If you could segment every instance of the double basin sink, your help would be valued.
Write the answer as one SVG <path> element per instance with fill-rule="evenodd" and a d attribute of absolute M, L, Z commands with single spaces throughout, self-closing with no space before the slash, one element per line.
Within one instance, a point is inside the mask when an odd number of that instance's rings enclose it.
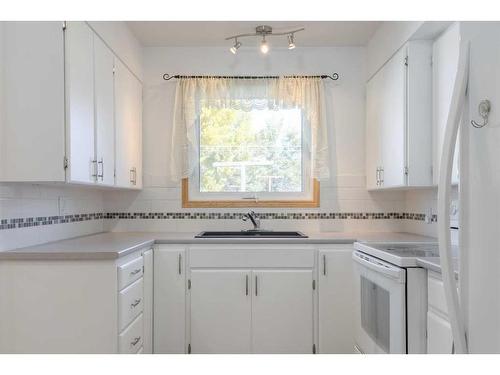
<path fill-rule="evenodd" d="M 240 231 L 206 231 L 202 232 L 195 236 L 195 238 L 309 238 L 306 235 L 298 231 L 276 231 L 254 230 L 244 230 Z"/>

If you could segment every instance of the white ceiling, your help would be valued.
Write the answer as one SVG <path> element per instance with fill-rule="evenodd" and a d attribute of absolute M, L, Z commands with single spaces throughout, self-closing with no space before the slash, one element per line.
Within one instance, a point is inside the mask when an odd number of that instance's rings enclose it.
<path fill-rule="evenodd" d="M 265 24 L 272 26 L 275 31 L 284 31 L 299 27 L 305 27 L 305 30 L 296 34 L 296 46 L 358 46 L 365 45 L 372 36 L 381 23 L 377 21 L 310 21 L 306 22 L 294 21 L 169 21 L 131 21 L 127 24 L 143 46 L 226 46 L 231 45 L 231 41 L 226 41 L 225 38 L 236 34 L 249 33 L 253 32 L 256 26 Z M 269 38 L 270 43 L 279 46 L 286 46 L 286 36 L 276 37 Z M 259 38 L 245 38 L 240 40 L 244 46 L 255 45 L 259 42 Z"/>

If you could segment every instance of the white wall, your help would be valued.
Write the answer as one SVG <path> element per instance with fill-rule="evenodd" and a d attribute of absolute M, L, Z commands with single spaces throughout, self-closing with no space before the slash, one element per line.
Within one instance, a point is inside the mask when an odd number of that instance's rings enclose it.
<path fill-rule="evenodd" d="M 241 48 L 237 55 L 232 55 L 227 48 L 144 48 L 144 113 L 143 117 L 144 183 L 145 187 L 142 192 L 105 193 L 105 211 L 110 212 L 167 212 L 198 211 L 235 212 L 243 210 L 214 209 L 182 210 L 179 184 L 170 182 L 168 167 L 171 124 L 175 87 L 175 80 L 163 82 L 162 74 L 226 74 L 230 75 L 323 74 L 340 73 L 339 82 L 328 82 L 329 87 L 327 100 L 332 104 L 333 120 L 329 125 L 331 143 L 332 180 L 321 184 L 321 207 L 316 210 L 309 209 L 295 210 L 284 209 L 278 210 L 260 209 L 264 212 L 292 211 L 349 212 L 402 212 L 405 196 L 403 192 L 390 192 L 368 193 L 365 188 L 365 173 L 364 134 L 366 59 L 365 49 L 361 47 L 315 48 L 298 48 L 292 52 L 285 49 L 272 49 L 268 56 L 263 56 L 254 48 Z M 111 223 L 109 229 L 120 230 L 128 229 L 143 230 L 196 230 L 210 226 L 216 228 L 231 226 L 239 228 L 243 225 L 236 220 L 225 222 L 218 220 L 157 220 L 124 220 Z M 309 220 L 297 220 L 303 229 L 328 230 L 397 230 L 403 224 L 389 220 Z M 290 226 L 290 221 L 270 220 L 266 226 Z"/>
<path fill-rule="evenodd" d="M 392 21 L 390 22 L 384 22 L 377 30 L 367 45 L 367 77 L 368 79 L 373 76 L 398 49 L 402 47 L 419 28 L 425 23 L 421 21 Z"/>

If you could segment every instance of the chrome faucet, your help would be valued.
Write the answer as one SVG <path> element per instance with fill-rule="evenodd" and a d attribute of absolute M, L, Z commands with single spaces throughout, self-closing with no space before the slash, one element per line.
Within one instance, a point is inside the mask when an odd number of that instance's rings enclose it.
<path fill-rule="evenodd" d="M 250 220 L 252 223 L 254 227 L 252 230 L 256 231 L 260 230 L 260 220 L 257 215 L 254 211 L 250 211 L 250 212 L 244 215 L 242 219 L 244 221 Z"/>

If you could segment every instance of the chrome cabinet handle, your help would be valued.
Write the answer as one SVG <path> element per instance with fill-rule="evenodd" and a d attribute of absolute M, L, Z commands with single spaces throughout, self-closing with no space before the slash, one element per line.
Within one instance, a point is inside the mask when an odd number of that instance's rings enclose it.
<path fill-rule="evenodd" d="M 256 274 L 255 279 L 255 296 L 258 296 L 258 278 Z"/>
<path fill-rule="evenodd" d="M 327 276 L 326 275 L 326 256 L 324 253 L 323 258 L 323 275 Z"/>
<path fill-rule="evenodd" d="M 130 272 L 130 276 L 131 274 L 132 276 L 138 274 L 140 272 L 141 272 L 142 269 L 138 268 L 140 269 L 136 269 Z"/>
<path fill-rule="evenodd" d="M 90 163 L 91 163 L 93 172 L 91 176 L 96 180 L 97 180 L 98 173 L 98 169 L 97 160 L 95 159 L 91 159 Z"/>
<path fill-rule="evenodd" d="M 376 169 L 376 185 L 379 186 L 380 184 L 380 169 L 378 166 Z"/>
<path fill-rule="evenodd" d="M 133 346 L 138 345 L 136 344 L 140 341 L 141 337 L 139 336 L 140 337 L 136 337 L 131 341 L 131 345 Z"/>
<path fill-rule="evenodd" d="M 248 285 L 249 280 L 249 276 L 247 274 L 246 277 L 246 284 L 245 288 L 246 292 L 245 293 L 247 297 L 249 293 L 249 283 Z"/>
<path fill-rule="evenodd" d="M 136 185 L 137 179 L 136 180 L 137 174 L 136 167 L 132 167 L 130 170 L 130 182 L 134 185 Z"/>
<path fill-rule="evenodd" d="M 382 186 L 384 183 L 384 168 L 382 167 L 380 167 L 380 185 Z"/>
<path fill-rule="evenodd" d="M 101 179 L 101 181 L 103 181 L 104 173 L 104 167 L 103 158 L 101 157 L 100 161 L 97 162 L 97 177 Z M 99 164 L 101 167 L 101 172 L 99 175 Z"/>
<path fill-rule="evenodd" d="M 178 274 L 181 275 L 181 268 L 182 256 L 179 252 L 178 259 Z"/>
<path fill-rule="evenodd" d="M 131 305 L 132 308 L 135 308 L 141 301 L 141 299 L 136 299 Z"/>

